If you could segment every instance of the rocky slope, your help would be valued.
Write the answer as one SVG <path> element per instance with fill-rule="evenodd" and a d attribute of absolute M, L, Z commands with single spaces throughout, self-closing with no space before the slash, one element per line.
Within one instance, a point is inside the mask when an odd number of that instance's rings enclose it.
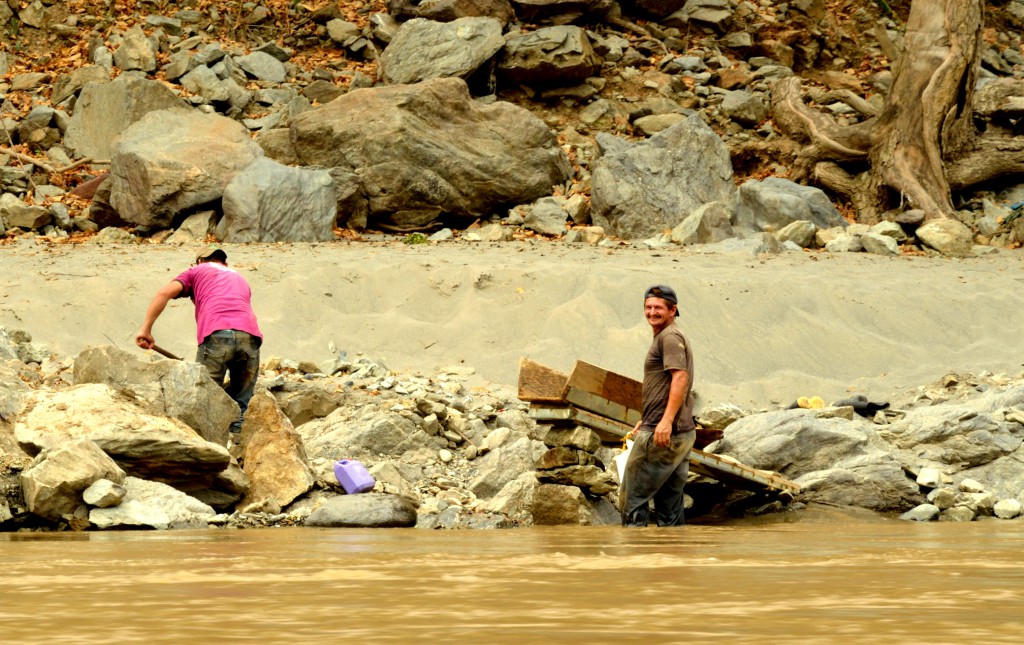
<path fill-rule="evenodd" d="M 799 0 L 789 3 L 718 0 L 639 1 L 621 5 L 605 0 L 382 2 L 42 2 L 0 4 L 12 38 L 0 57 L 4 124 L 10 139 L 2 154 L 4 202 L 0 207 L 8 237 L 27 230 L 80 239 L 108 226 L 107 240 L 164 242 L 173 229 L 187 228 L 175 241 L 210 235 L 232 241 L 323 239 L 365 230 L 428 231 L 447 226 L 490 240 L 522 235 L 563 236 L 596 244 L 604 234 L 656 244 L 709 243 L 797 226 L 774 238 L 800 247 L 894 253 L 928 249 L 965 255 L 973 244 L 1013 247 L 1023 238 L 1010 207 L 1022 198 L 1018 187 L 959 196 L 969 231 L 918 230 L 919 214 L 894 212 L 895 227 L 846 229 L 858 214 L 820 191 L 786 182 L 797 143 L 786 138 L 770 118 L 772 83 L 797 74 L 818 106 L 850 125 L 864 119 L 887 91 L 909 2 Z M 212 183 L 196 187 L 183 179 L 152 186 L 147 182 L 168 170 L 159 160 L 170 154 L 154 133 L 181 138 L 164 118 L 135 128 L 114 155 L 114 138 L 150 110 L 177 106 L 237 121 L 268 157 L 292 170 L 265 164 L 229 190 L 225 184 L 253 159 L 221 146 L 217 135 L 227 126 L 213 121 L 194 149 L 178 150 L 172 164 L 193 163 Z M 980 81 L 1021 78 L 1020 33 L 1024 2 L 990 3 Z M 272 212 L 300 204 L 318 217 L 294 231 Z M 698 145 L 672 157 L 659 152 L 702 137 L 706 125 L 721 151 Z M 383 87 L 412 82 L 433 88 L 401 98 Z M 475 102 L 455 88 L 423 82 L 444 77 L 462 79 Z M 333 185 L 335 199 L 281 186 Z M 232 195 L 255 191 L 278 205 L 247 204 Z M 225 167 L 195 161 L 204 141 Z M 551 139 L 526 117 L 500 107 L 518 105 L 549 128 Z M 361 133 L 367 139 L 342 146 L 319 138 L 332 130 L 346 142 Z M 336 118 L 315 108 L 349 94 L 352 100 L 335 106 Z M 439 102 L 447 106 L 433 114 L 407 106 Z M 299 170 L 306 167 L 329 167 L 330 177 Z M 779 251 L 781 246 L 758 242 L 754 251 Z M 372 98 L 351 92 L 358 88 L 379 88 Z M 125 78 L 104 91 L 89 86 Z M 196 119 L 179 127 L 192 132 L 201 129 Z M 348 114 L 351 130 L 341 130 L 340 114 Z M 742 215 L 744 211 L 768 211 L 760 219 Z M 130 79 L 157 81 L 166 91 Z M 453 113 L 477 115 L 454 123 Z M 679 173 L 658 176 L 663 164 Z M 471 122 L 490 136 L 472 134 Z M 725 171 L 713 170 L 725 154 Z M 199 209 L 205 216 L 184 224 Z"/>

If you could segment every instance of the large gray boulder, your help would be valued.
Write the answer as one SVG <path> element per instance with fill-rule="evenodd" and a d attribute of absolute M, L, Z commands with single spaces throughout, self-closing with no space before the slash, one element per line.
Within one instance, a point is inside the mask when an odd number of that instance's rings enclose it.
<path fill-rule="evenodd" d="M 205 440 L 181 421 L 150 415 L 137 405 L 132 394 L 101 384 L 85 384 L 54 392 L 36 392 L 33 401 L 15 425 L 15 437 L 20 447 L 31 456 L 72 439 L 90 439 L 115 460 L 128 474 L 148 478 L 191 480 L 222 471 L 229 465 L 230 457 L 225 447 Z"/>
<path fill-rule="evenodd" d="M 216 237 L 225 242 L 239 243 L 254 242 L 303 242 L 326 241 L 334 239 L 333 228 L 337 215 L 336 197 L 334 180 L 328 170 L 289 167 L 267 158 L 259 158 L 250 165 L 236 174 L 224 187 L 222 205 L 224 214 L 216 229 Z"/>
<path fill-rule="evenodd" d="M 451 77 L 467 78 L 501 49 L 505 42 L 502 33 L 502 25 L 497 19 L 482 17 L 465 17 L 449 22 L 438 22 L 421 18 L 416 18 L 404 23 L 381 55 L 384 82 L 395 84 L 417 83 L 429 79 Z"/>
<path fill-rule="evenodd" d="M 571 165 L 548 126 L 527 111 L 500 100 L 487 106 L 472 100 L 464 80 L 448 78 L 414 84 L 355 90 L 320 108 L 296 115 L 290 125 L 297 155 L 303 165 L 346 168 L 360 176 L 369 202 L 368 223 L 405 228 L 425 227 L 445 215 L 465 219 L 483 216 L 511 205 L 530 202 L 550 194 L 553 187 L 572 175 Z"/>
<path fill-rule="evenodd" d="M 71 148 L 78 156 L 102 160 L 110 160 L 113 142 L 119 134 L 150 112 L 174 108 L 187 109 L 188 105 L 161 82 L 130 75 L 122 75 L 110 82 L 86 82 L 82 88 L 64 138 L 64 144 Z"/>
<path fill-rule="evenodd" d="M 166 228 L 171 226 L 179 213 L 221 198 L 225 187 L 235 174 L 263 155 L 262 148 L 251 139 L 245 127 L 236 121 L 216 114 L 207 114 L 186 110 L 164 110 L 149 113 L 124 131 L 114 146 L 111 155 L 110 204 L 125 221 L 140 225 Z"/>
<path fill-rule="evenodd" d="M 89 522 L 98 529 L 187 529 L 206 528 L 216 513 L 213 508 L 192 497 L 165 484 L 127 476 L 124 482 L 127 491 L 120 504 L 106 508 L 92 508 L 89 513 Z"/>
<path fill-rule="evenodd" d="M 503 27 L 515 17 L 509 0 L 388 0 L 388 14 L 400 21 L 408 21 L 414 18 L 422 18 L 442 22 L 449 22 L 465 17 L 490 17 L 498 20 Z"/>
<path fill-rule="evenodd" d="M 28 510 L 36 515 L 52 521 L 56 521 L 73 514 L 83 504 L 82 493 L 97 480 L 105 479 L 118 483 L 124 483 L 125 472 L 91 440 L 79 439 L 63 442 L 50 449 L 42 451 L 22 474 L 21 480 L 24 497 Z"/>
<path fill-rule="evenodd" d="M 244 448 L 243 469 L 248 477 L 249 489 L 240 503 L 240 509 L 252 504 L 263 505 L 271 504 L 279 508 L 286 506 L 313 487 L 315 477 L 306 456 L 301 436 L 294 429 L 291 423 L 278 407 L 273 395 L 262 391 L 253 397 L 247 410 L 242 430 L 242 444 Z"/>
<path fill-rule="evenodd" d="M 801 497 L 806 500 L 856 506 L 879 511 L 905 510 L 923 501 L 916 483 L 907 476 L 887 445 L 875 436 L 873 423 L 861 420 L 851 421 L 836 415 L 835 409 L 827 408 L 823 410 L 788 410 L 748 416 L 731 423 L 716 452 L 736 459 L 752 468 L 776 471 L 802 486 Z"/>
<path fill-rule="evenodd" d="M 595 52 L 583 28 L 574 26 L 553 26 L 507 38 L 498 66 L 500 73 L 512 83 L 572 85 L 581 82 L 599 70 L 602 60 Z"/>
<path fill-rule="evenodd" d="M 846 222 L 824 192 L 819 188 L 797 184 L 791 180 L 768 176 L 762 181 L 751 179 L 742 184 L 737 192 L 733 218 L 734 226 L 752 231 L 779 230 L 793 222 L 805 220 L 822 229 L 848 226 Z"/>
<path fill-rule="evenodd" d="M 305 526 L 320 527 L 344 527 L 359 528 L 376 527 L 380 528 L 395 527 L 412 527 L 416 525 L 417 513 L 416 508 L 412 502 L 404 497 L 379 493 L 366 493 L 355 495 L 343 495 L 329 498 L 309 515 L 305 522 Z"/>
<path fill-rule="evenodd" d="M 622 238 L 646 238 L 674 228 L 700 207 L 711 202 L 729 200 L 734 192 L 733 173 L 729 151 L 725 144 L 698 116 L 694 115 L 644 141 L 632 144 L 606 137 L 602 146 L 608 151 L 595 162 L 592 179 L 591 212 L 594 223 Z"/>
<path fill-rule="evenodd" d="M 229 427 L 239 416 L 239 407 L 209 375 L 205 367 L 198 363 L 163 359 L 154 353 L 128 352 L 112 346 L 87 347 L 76 357 L 74 365 L 74 380 L 75 384 L 98 383 L 105 384 L 131 394 L 144 411 L 152 415 L 172 417 L 186 424 L 207 441 L 227 446 Z"/>

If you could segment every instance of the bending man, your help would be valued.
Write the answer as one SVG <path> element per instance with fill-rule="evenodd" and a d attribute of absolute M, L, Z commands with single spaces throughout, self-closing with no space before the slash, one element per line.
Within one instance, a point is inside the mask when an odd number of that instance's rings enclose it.
<path fill-rule="evenodd" d="M 625 467 L 620 493 L 623 526 L 647 526 L 650 517 L 649 504 L 653 500 L 655 516 L 658 526 L 680 526 L 684 524 L 683 493 L 688 474 L 690 452 L 694 444 L 696 434 L 692 416 L 693 402 L 691 391 L 693 368 L 692 352 L 687 341 L 675 323 L 678 312 L 678 299 L 673 289 L 663 285 L 657 285 L 646 290 L 644 298 L 644 313 L 653 333 L 653 340 L 645 360 L 642 390 L 643 416 L 634 429 L 634 442 Z"/>
<path fill-rule="evenodd" d="M 155 344 L 152 334 L 152 327 L 171 299 L 188 296 L 194 302 L 197 327 L 198 350 L 196 361 L 206 367 L 212 377 L 240 407 L 240 415 L 230 428 L 232 433 L 240 433 L 243 418 L 254 391 L 260 364 L 259 349 L 263 339 L 251 306 L 251 290 L 247 282 L 238 272 L 228 267 L 226 251 L 211 245 L 199 253 L 193 266 L 180 274 L 157 292 L 149 305 L 143 322 L 135 337 L 137 345 L 145 349 L 152 349 Z M 225 375 L 230 378 L 225 384 Z"/>

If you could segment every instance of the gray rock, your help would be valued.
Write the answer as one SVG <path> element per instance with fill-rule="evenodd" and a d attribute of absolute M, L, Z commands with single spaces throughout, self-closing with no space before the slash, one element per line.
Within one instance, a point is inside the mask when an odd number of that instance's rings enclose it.
<path fill-rule="evenodd" d="M 605 497 L 595 501 L 587 497 L 579 487 L 554 484 L 541 484 L 536 487 L 533 496 L 532 513 L 534 525 L 613 525 L 621 523 L 620 514 Z"/>
<path fill-rule="evenodd" d="M 578 487 L 590 496 L 601 496 L 616 491 L 618 484 L 611 473 L 596 465 L 588 464 L 586 465 L 572 465 L 553 470 L 538 470 L 536 474 L 538 481 L 543 484 L 545 483 L 574 486 Z"/>
<path fill-rule="evenodd" d="M 178 213 L 222 197 L 225 185 L 236 173 L 264 154 L 241 124 L 222 116 L 182 110 L 165 110 L 150 113 L 124 131 L 116 142 L 111 156 L 110 203 L 127 222 L 154 227 L 168 227 Z"/>
<path fill-rule="evenodd" d="M 227 445 L 229 425 L 239 417 L 239 406 L 210 377 L 204 366 L 194 362 L 166 360 L 153 353 L 146 354 L 132 353 L 110 346 L 87 347 L 75 358 L 74 379 L 75 384 L 102 383 L 130 393 L 148 414 L 167 416 L 180 420 L 206 440 L 223 446 Z"/>
<path fill-rule="evenodd" d="M 869 232 L 875 234 L 887 236 L 898 242 L 903 242 L 907 240 L 907 236 L 902 227 L 895 222 L 883 221 L 871 227 Z"/>
<path fill-rule="evenodd" d="M 247 55 L 236 58 L 235 61 L 241 69 L 245 71 L 248 75 L 258 80 L 276 83 L 281 83 L 288 79 L 288 72 L 284 63 L 268 53 L 260 51 L 255 51 Z"/>
<path fill-rule="evenodd" d="M 7 227 L 14 228 L 21 228 L 27 230 L 38 230 L 52 221 L 52 215 L 48 209 L 42 206 L 28 205 L 13 194 L 6 192 L 0 195 L 0 220 L 4 221 Z"/>
<path fill-rule="evenodd" d="M 733 232 L 730 221 L 731 211 L 728 205 L 723 202 L 712 202 L 699 207 L 694 211 L 676 227 L 672 229 L 672 241 L 677 244 L 685 245 L 698 244 L 713 244 L 732 238 Z"/>
<path fill-rule="evenodd" d="M 289 420 L 279 408 L 273 396 L 266 392 L 259 392 L 252 399 L 245 415 L 242 431 L 241 444 L 244 449 L 244 471 L 248 478 L 249 486 L 247 493 L 239 504 L 240 508 L 271 503 L 283 508 L 310 490 L 315 482 L 315 478 L 306 455 L 302 439 Z"/>
<path fill-rule="evenodd" d="M 214 509 L 198 500 L 165 484 L 133 477 L 127 477 L 124 484 L 127 491 L 123 500 L 119 505 L 107 508 L 92 508 L 89 513 L 89 521 L 98 529 L 149 528 L 156 529 L 186 529 L 205 528 L 216 514 Z"/>
<path fill-rule="evenodd" d="M 323 107 L 293 117 L 290 125 L 295 149 L 303 166 L 340 166 L 358 175 L 369 202 L 368 223 L 413 228 L 430 224 L 444 215 L 465 218 L 484 217 L 504 205 L 528 203 L 551 193 L 551 186 L 560 184 L 573 173 L 569 161 L 546 125 L 527 111 L 502 101 L 485 106 L 471 99 L 465 82 L 459 79 L 439 79 L 413 84 L 352 91 Z"/>
<path fill-rule="evenodd" d="M 922 468 L 917 477 L 916 483 L 921 486 L 932 489 L 939 488 L 943 483 L 943 477 L 941 471 L 936 468 Z"/>
<path fill-rule="evenodd" d="M 148 73 L 156 70 L 156 49 L 151 41 L 144 32 L 141 25 L 136 25 L 124 34 L 123 40 L 113 55 L 114 64 L 124 71 L 137 70 Z"/>
<path fill-rule="evenodd" d="M 921 504 L 906 512 L 900 515 L 898 519 L 913 521 L 931 521 L 939 517 L 940 509 L 932 504 L 926 503 Z"/>
<path fill-rule="evenodd" d="M 509 482 L 492 498 L 481 502 L 478 508 L 484 512 L 499 513 L 513 520 L 525 523 L 533 523 L 532 511 L 534 500 L 534 492 L 538 485 L 535 475 L 531 472 L 525 472 L 515 479 Z"/>
<path fill-rule="evenodd" d="M 969 522 L 975 519 L 975 513 L 969 508 L 965 506 L 955 506 L 942 512 L 939 518 L 940 521 Z"/>
<path fill-rule="evenodd" d="M 127 493 L 127 489 L 122 485 L 105 478 L 94 481 L 82 494 L 82 500 L 87 504 L 94 507 L 103 508 L 107 508 L 121 503 Z"/>
<path fill-rule="evenodd" d="M 723 32 L 726 25 L 732 17 L 733 9 L 729 0 L 687 0 L 686 4 L 680 9 L 664 19 L 665 25 L 676 26 L 677 24 L 686 25 L 692 22 L 714 27 Z"/>
<path fill-rule="evenodd" d="M 41 451 L 29 468 L 22 473 L 22 489 L 28 510 L 34 514 L 52 521 L 71 515 L 83 504 L 82 493 L 97 480 L 106 479 L 119 483 L 124 481 L 125 473 L 96 443 L 83 439 L 63 441 L 46 450 Z"/>
<path fill-rule="evenodd" d="M 381 456 L 399 457 L 409 450 L 413 450 L 422 445 L 430 445 L 426 440 L 427 435 L 416 423 L 396 413 L 386 413 L 355 421 L 347 418 L 343 407 L 324 418 L 312 420 L 296 428 L 302 437 L 309 460 L 322 458 L 332 462 L 343 457 L 362 461 L 367 467 L 371 467 Z"/>
<path fill-rule="evenodd" d="M 692 116 L 644 141 L 632 145 L 614 142 L 614 138 L 598 136 L 598 143 L 607 151 L 595 162 L 592 179 L 591 212 L 594 223 L 622 238 L 633 239 L 649 237 L 674 228 L 702 205 L 712 202 L 729 200 L 734 190 L 731 160 L 726 145 L 698 116 Z"/>
<path fill-rule="evenodd" d="M 509 0 L 433 0 L 429 2 L 423 2 L 419 0 L 388 0 L 388 14 L 398 20 L 407 21 L 417 17 L 442 22 L 449 22 L 465 17 L 488 17 L 496 19 L 504 26 L 515 17 Z M 378 16 L 384 14 L 374 14 Z"/>
<path fill-rule="evenodd" d="M 214 211 L 202 211 L 188 216 L 165 241 L 166 244 L 179 245 L 184 245 L 202 241 L 214 230 L 216 214 Z"/>
<path fill-rule="evenodd" d="M 993 510 L 994 515 L 1001 519 L 1012 519 L 1019 516 L 1022 512 L 1022 505 L 1017 499 L 1002 499 L 995 503 Z"/>
<path fill-rule="evenodd" d="M 517 36 L 508 37 L 497 65 L 499 72 L 512 83 L 539 84 L 556 83 L 560 85 L 569 85 L 581 82 L 598 71 L 602 61 L 593 48 L 583 28 L 572 26 L 551 26 Z"/>
<path fill-rule="evenodd" d="M 575 426 L 571 428 L 552 427 L 548 429 L 543 439 L 544 444 L 552 448 L 563 447 L 573 448 L 591 453 L 597 451 L 602 445 L 601 438 L 592 430 L 584 426 Z"/>
<path fill-rule="evenodd" d="M 817 228 L 812 222 L 805 220 L 800 220 L 789 223 L 775 234 L 776 238 L 783 243 L 790 241 L 802 248 L 809 248 L 814 244 Z"/>
<path fill-rule="evenodd" d="M 919 227 L 916 231 L 916 235 L 920 242 L 944 255 L 958 257 L 962 257 L 969 254 L 973 241 L 973 235 L 968 227 L 960 222 L 950 219 L 934 219 Z"/>
<path fill-rule="evenodd" d="M 723 113 L 735 122 L 745 127 L 755 127 L 763 121 L 768 116 L 768 109 L 761 97 L 748 91 L 738 91 L 727 91 L 720 106 Z"/>
<path fill-rule="evenodd" d="M 869 232 L 859 236 L 864 249 L 868 253 L 880 255 L 893 256 L 900 254 L 899 246 L 896 240 L 890 236 Z"/>
<path fill-rule="evenodd" d="M 404 23 L 381 55 L 384 80 L 390 84 L 418 83 L 425 80 L 449 77 L 467 78 L 500 50 L 504 43 L 501 23 L 493 18 L 479 17 L 465 17 L 446 23 L 417 18 Z"/>
<path fill-rule="evenodd" d="M 824 246 L 826 251 L 832 253 L 855 252 L 861 252 L 865 249 L 861 239 L 861 235 L 842 233 L 828 241 Z"/>
<path fill-rule="evenodd" d="M 927 501 L 933 504 L 941 510 L 945 510 L 954 506 L 957 500 L 957 493 L 950 488 L 944 487 L 930 491 L 927 497 Z"/>
<path fill-rule="evenodd" d="M 79 156 L 105 160 L 111 158 L 112 142 L 125 130 L 149 112 L 176 107 L 187 108 L 187 104 L 178 97 L 162 83 L 128 75 L 123 75 L 109 82 L 87 82 L 83 85 L 63 142 Z"/>
<path fill-rule="evenodd" d="M 608 0 L 510 0 L 517 18 L 524 23 L 535 24 L 541 22 L 547 22 L 553 24 L 570 24 L 590 15 L 602 16 L 608 12 L 612 3 Z"/>
<path fill-rule="evenodd" d="M 788 180 L 775 177 L 768 177 L 762 181 L 750 180 L 741 185 L 737 193 L 733 219 L 734 226 L 759 231 L 771 229 L 778 230 L 795 221 L 809 221 L 819 228 L 825 229 L 836 226 L 845 227 L 846 222 L 822 190 L 814 187 L 800 185 Z"/>
<path fill-rule="evenodd" d="M 542 443 L 523 437 L 509 445 L 503 445 L 477 459 L 475 464 L 478 475 L 470 482 L 468 489 L 479 498 L 484 499 L 492 497 L 511 481 L 518 478 L 524 472 L 532 471 L 535 464 L 546 449 Z"/>
<path fill-rule="evenodd" d="M 110 81 L 109 72 L 101 66 L 93 65 L 86 65 L 59 77 L 54 83 L 51 98 L 51 104 L 57 105 L 78 93 L 87 83 L 97 83 L 102 84 Z"/>
<path fill-rule="evenodd" d="M 158 476 L 165 481 L 187 481 L 200 480 L 206 475 L 219 473 L 227 467 L 230 459 L 226 448 L 203 439 L 193 430 L 178 420 L 150 415 L 136 405 L 130 395 L 101 384 L 85 384 L 54 392 L 37 392 L 33 406 L 22 414 L 15 426 L 15 437 L 22 450 L 33 456 L 41 451 L 72 439 L 88 439 L 94 442 L 129 474 L 142 477 Z"/>
<path fill-rule="evenodd" d="M 200 96 L 210 102 L 227 102 L 231 95 L 227 84 L 216 75 L 213 70 L 206 66 L 197 66 L 179 79 L 180 84 L 192 93 Z"/>
<path fill-rule="evenodd" d="M 309 242 L 334 240 L 333 228 L 337 212 L 335 185 L 328 170 L 289 167 L 267 158 L 258 158 L 252 164 L 238 172 L 224 187 L 222 201 L 224 214 L 216 229 L 216 237 L 225 242 L 237 243 L 256 242 Z"/>
<path fill-rule="evenodd" d="M 412 527 L 416 525 L 417 513 L 415 506 L 407 498 L 379 493 L 366 493 L 355 495 L 341 495 L 327 499 L 321 506 L 313 511 L 306 520 L 305 525 L 315 527 L 343 527 L 360 528 L 375 527 L 379 528 L 398 527 Z"/>
<path fill-rule="evenodd" d="M 802 485 L 801 496 L 810 500 L 857 506 L 874 510 L 901 510 L 922 501 L 917 485 L 906 477 L 900 464 L 885 448 L 873 440 L 864 422 L 852 422 L 839 418 L 820 418 L 829 414 L 826 409 L 821 411 L 803 410 L 790 410 L 747 416 L 731 424 L 719 444 L 717 452 L 734 458 L 751 467 L 777 471 Z"/>
<path fill-rule="evenodd" d="M 533 204 L 528 210 L 524 218 L 523 227 L 545 235 L 557 236 L 565 234 L 566 230 L 567 213 L 554 197 L 544 197 Z"/>

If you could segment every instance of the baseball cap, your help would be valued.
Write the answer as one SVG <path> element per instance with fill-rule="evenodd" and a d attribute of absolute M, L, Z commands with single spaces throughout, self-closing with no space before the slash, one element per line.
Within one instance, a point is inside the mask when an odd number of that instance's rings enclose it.
<path fill-rule="evenodd" d="M 661 298 L 672 304 L 678 304 L 677 296 L 674 290 L 670 287 L 666 285 L 654 285 L 647 289 L 644 296 L 644 300 L 651 297 L 656 297 Z"/>
<path fill-rule="evenodd" d="M 226 253 L 219 245 L 211 244 L 203 248 L 197 253 L 196 260 L 197 263 L 204 260 L 218 259 L 221 261 L 226 261 L 227 257 Z"/>

